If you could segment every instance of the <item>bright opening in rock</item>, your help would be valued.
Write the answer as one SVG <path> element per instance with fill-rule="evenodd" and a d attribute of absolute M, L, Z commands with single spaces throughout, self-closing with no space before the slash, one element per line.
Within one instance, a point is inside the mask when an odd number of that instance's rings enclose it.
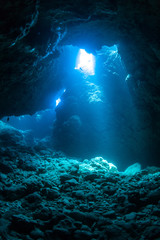
<path fill-rule="evenodd" d="M 55 107 L 57 107 L 61 102 L 62 101 L 61 98 L 66 91 L 66 89 L 62 89 L 62 91 L 61 89 L 57 95 L 59 97 L 56 99 L 56 103 Z"/>
<path fill-rule="evenodd" d="M 61 99 L 59 97 L 56 101 L 56 106 L 58 106 L 61 101 Z"/>
<path fill-rule="evenodd" d="M 78 54 L 77 61 L 75 69 L 82 71 L 84 74 L 89 75 L 94 75 L 95 73 L 95 56 L 92 54 L 87 53 L 84 49 L 80 49 Z"/>

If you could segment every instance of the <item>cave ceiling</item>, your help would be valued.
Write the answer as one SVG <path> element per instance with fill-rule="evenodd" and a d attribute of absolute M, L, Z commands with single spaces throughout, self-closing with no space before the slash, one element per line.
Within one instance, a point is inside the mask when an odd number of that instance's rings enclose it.
<path fill-rule="evenodd" d="M 52 1 L 40 0 L 15 0 L 17 1 L 2 0 L 0 12 L 1 17 L 0 26 L 0 64 L 1 68 L 0 75 L 0 117 L 4 116 L 30 114 L 48 107 L 51 95 L 61 88 L 61 83 L 54 73 L 54 64 L 59 54 L 59 50 L 61 46 L 70 44 L 84 48 L 90 52 L 94 52 L 99 49 L 104 45 L 111 46 L 117 44 L 119 52 L 128 72 L 129 76 L 127 83 L 135 100 L 140 107 L 146 106 L 157 115 L 159 115 L 160 109 L 160 39 L 160 2 L 157 0 L 104 0 L 56 0 Z"/>

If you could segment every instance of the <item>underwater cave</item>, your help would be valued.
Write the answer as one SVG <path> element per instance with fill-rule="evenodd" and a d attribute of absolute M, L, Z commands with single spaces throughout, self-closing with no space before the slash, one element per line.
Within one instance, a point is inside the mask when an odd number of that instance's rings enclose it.
<path fill-rule="evenodd" d="M 0 240 L 107 240 L 160 240 L 160 99 L 160 44 L 159 40 L 160 30 L 160 3 L 156 0 L 139 0 L 133 1 L 113 0 L 78 0 L 54 0 L 48 1 L 40 0 L 8 1 L 2 1 L 0 27 L 0 36 L 1 40 L 0 49 L 0 139 Z"/>

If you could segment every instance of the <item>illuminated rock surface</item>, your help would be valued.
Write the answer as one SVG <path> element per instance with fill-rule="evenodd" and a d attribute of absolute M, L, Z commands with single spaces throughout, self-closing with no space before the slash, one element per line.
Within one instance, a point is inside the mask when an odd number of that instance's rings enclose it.
<path fill-rule="evenodd" d="M 105 117 L 110 116 L 111 127 L 108 123 L 104 130 L 96 127 L 96 131 L 104 131 L 103 144 L 98 139 L 99 145 L 107 146 L 107 150 L 104 154 L 115 158 L 119 155 L 126 160 L 130 151 L 134 161 L 138 161 L 142 159 L 148 163 L 152 157 L 155 163 L 159 164 L 160 151 L 159 147 L 160 141 L 160 96 L 159 92 L 160 64 L 160 45 L 159 41 L 160 29 L 159 23 L 160 19 L 159 9 L 160 5 L 158 1 L 130 1 L 124 2 L 123 0 L 105 1 L 85 1 L 59 0 L 47 2 L 44 0 L 39 1 L 27 0 L 22 1 L 18 0 L 13 2 L 4 0 L 0 12 L 2 18 L 0 24 L 1 35 L 0 54 L 0 117 L 5 116 L 29 114 L 33 114 L 40 110 L 53 107 L 53 100 L 59 99 L 56 96 L 58 91 L 66 85 L 71 89 L 71 93 L 74 89 L 73 79 L 68 83 L 71 78 L 79 78 L 72 72 L 65 80 L 66 73 L 70 71 L 69 59 L 62 54 L 64 46 L 69 44 L 84 49 L 90 53 L 94 54 L 104 46 L 112 46 L 117 44 L 119 55 L 124 63 L 127 75 L 125 84 L 130 94 L 130 98 L 135 106 L 129 104 L 129 100 L 124 98 L 119 97 L 119 81 L 114 67 L 109 69 L 113 79 L 113 85 L 117 86 L 117 89 L 108 88 L 106 78 L 106 68 L 109 64 L 104 55 L 99 59 L 99 76 L 101 80 L 100 84 L 95 84 L 95 88 L 98 86 L 97 92 L 102 89 L 105 96 L 105 100 L 102 109 Z M 84 106 L 80 100 L 77 107 L 85 109 L 84 113 L 90 113 L 92 107 Z M 65 143 L 61 141 L 61 133 L 57 133 L 57 145 L 63 148 Z M 63 129 L 63 119 L 57 115 L 57 128 Z M 81 118 L 80 113 L 74 113 L 71 105 L 71 109 L 65 107 L 66 112 Z M 99 100 L 99 95 L 93 95 L 93 85 L 90 96 L 90 101 Z M 93 147 L 99 132 L 93 137 L 89 128 L 90 139 L 94 141 L 92 145 Z M 104 139 L 109 135 L 107 131 L 114 128 L 111 134 L 113 139 Z M 140 125 L 132 121 L 134 115 L 141 122 Z M 66 101 L 68 97 L 73 98 L 73 94 L 67 93 Z M 97 148 L 97 154 L 101 156 L 101 149 Z M 95 114 L 100 106 L 93 108 Z M 82 137 L 82 142 L 85 143 L 85 133 Z M 79 99 L 86 103 L 82 95 Z M 64 148 L 72 150 L 70 146 L 65 146 Z M 115 156 L 111 153 L 116 149 Z M 75 95 L 80 95 L 77 89 Z M 108 89 L 112 90 L 108 96 Z M 90 127 L 94 123 L 89 121 Z M 91 153 L 93 149 L 88 146 Z M 65 117 L 65 123 L 69 120 Z M 59 60 L 58 61 L 58 56 L 62 56 Z M 102 115 L 100 119 L 105 119 Z M 72 101 L 76 101 L 74 97 Z M 76 130 L 74 134 L 78 134 Z M 65 142 L 69 142 L 68 138 Z M 128 109 L 126 107 L 128 103 Z"/>
<path fill-rule="evenodd" d="M 116 239 L 122 240 L 129 239 L 158 239 L 160 232 L 160 169 L 155 167 L 149 167 L 131 175 L 120 172 L 114 166 L 114 171 L 110 166 L 107 161 L 101 157 L 97 157 L 90 160 L 85 159 L 81 161 L 77 159 L 69 158 L 61 152 L 57 152 L 50 148 L 31 148 L 26 146 L 21 149 L 17 146 L 6 146 L 1 149 L 0 154 L 1 158 L 0 171 L 0 239 L 22 239 L 26 240 L 39 239 L 49 240 L 54 239 L 60 240 L 67 239 L 82 239 L 91 240 L 95 239 L 99 240 Z"/>

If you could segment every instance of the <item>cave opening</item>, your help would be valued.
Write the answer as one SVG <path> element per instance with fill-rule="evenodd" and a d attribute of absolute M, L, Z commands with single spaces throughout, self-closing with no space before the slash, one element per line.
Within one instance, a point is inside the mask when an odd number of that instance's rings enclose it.
<path fill-rule="evenodd" d="M 58 106 L 58 105 L 61 101 L 61 99 L 59 97 L 56 101 L 56 106 Z"/>
<path fill-rule="evenodd" d="M 127 139 L 129 134 L 132 135 L 133 129 L 137 126 L 138 122 L 136 114 L 136 110 L 131 97 L 125 80 L 127 76 L 127 72 L 119 54 L 117 45 L 114 45 L 110 47 L 104 46 L 94 54 L 89 53 L 84 62 L 83 58 L 83 54 L 86 55 L 86 50 L 71 46 L 67 46 L 63 48 L 63 53 L 59 59 L 59 63 L 68 62 L 67 66 L 61 72 L 61 79 L 63 79 L 63 85 L 68 91 L 63 95 L 61 104 L 55 109 L 56 113 L 56 118 L 54 127 L 55 145 L 57 149 L 64 151 L 67 155 L 83 158 L 91 158 L 97 156 L 102 156 L 115 164 L 121 169 L 123 169 L 133 162 L 138 161 L 138 157 L 134 148 L 132 139 L 130 143 Z M 73 62 L 73 57 L 77 59 L 76 63 L 76 67 L 73 68 L 75 60 Z"/>
<path fill-rule="evenodd" d="M 44 76 L 44 81 L 49 83 L 54 78 L 58 83 L 54 90 L 47 94 L 47 91 L 44 99 L 46 108 L 30 116 L 28 115 L 3 117 L 3 122 L 12 126 L 21 131 L 27 131 L 27 141 L 30 146 L 36 146 L 38 141 L 48 144 L 58 151 L 62 151 L 69 156 L 77 157 L 82 160 L 85 158 L 91 159 L 92 157 L 101 156 L 116 165 L 119 170 L 123 170 L 128 166 L 136 162 L 141 162 L 143 167 L 148 166 L 151 157 L 158 158 L 157 149 L 153 148 L 154 137 L 151 131 L 152 120 L 147 112 L 141 109 L 137 109 L 133 96 L 134 89 L 130 90 L 129 85 L 132 80 L 132 75 L 128 73 L 119 53 L 119 45 L 103 46 L 99 50 L 92 52 L 88 52 L 83 48 L 71 45 L 66 45 L 59 48 L 60 55 L 52 65 L 48 74 Z"/>
<path fill-rule="evenodd" d="M 95 57 L 94 55 L 90 53 L 90 54 L 85 51 L 84 49 L 80 49 L 78 54 L 76 64 L 75 69 L 82 71 L 84 75 L 86 75 L 87 78 L 87 75 L 94 75 L 95 73 Z"/>
<path fill-rule="evenodd" d="M 38 112 L 31 116 L 10 117 L 9 122 L 5 117 L 3 121 L 21 130 L 27 130 L 31 132 L 33 138 L 31 144 L 34 145 L 34 141 L 38 138 L 41 142 L 43 138 L 51 137 L 50 141 L 56 149 L 62 151 L 70 156 L 81 158 L 91 158 L 97 156 L 101 156 L 118 166 L 120 170 L 125 168 L 133 162 L 138 160 L 137 154 L 134 148 L 134 142 L 128 140 L 137 125 L 136 110 L 134 106 L 125 80 L 127 76 L 127 72 L 119 54 L 116 44 L 110 47 L 104 46 L 93 54 L 72 45 L 67 45 L 60 49 L 61 54 L 54 65 L 53 71 L 60 84 L 57 90 L 50 98 L 49 106 L 46 110 Z"/>
<path fill-rule="evenodd" d="M 137 108 L 133 100 L 128 86 L 131 76 L 127 71 L 119 53 L 118 46 L 114 45 L 109 47 L 104 45 L 98 50 L 93 53 L 85 51 L 85 49 L 70 45 L 66 45 L 59 48 L 60 54 L 53 64 L 49 74 L 45 76 L 46 83 L 49 76 L 56 78 L 58 83 L 56 90 L 45 96 L 47 103 L 44 111 L 39 111 L 32 115 L 12 116 L 3 118 L 4 122 L 22 131 L 28 131 L 28 143 L 33 146 L 37 145 L 37 142 L 46 139 L 46 143 L 58 150 L 63 152 L 69 156 L 80 158 L 78 159 L 91 158 L 97 156 L 101 156 L 107 159 L 114 164 L 122 171 L 128 166 L 135 162 L 142 162 L 142 166 L 147 166 L 149 158 L 152 154 L 151 148 L 153 143 L 146 136 L 146 130 L 150 124 L 147 115 L 142 121 L 141 112 L 137 113 Z"/>

